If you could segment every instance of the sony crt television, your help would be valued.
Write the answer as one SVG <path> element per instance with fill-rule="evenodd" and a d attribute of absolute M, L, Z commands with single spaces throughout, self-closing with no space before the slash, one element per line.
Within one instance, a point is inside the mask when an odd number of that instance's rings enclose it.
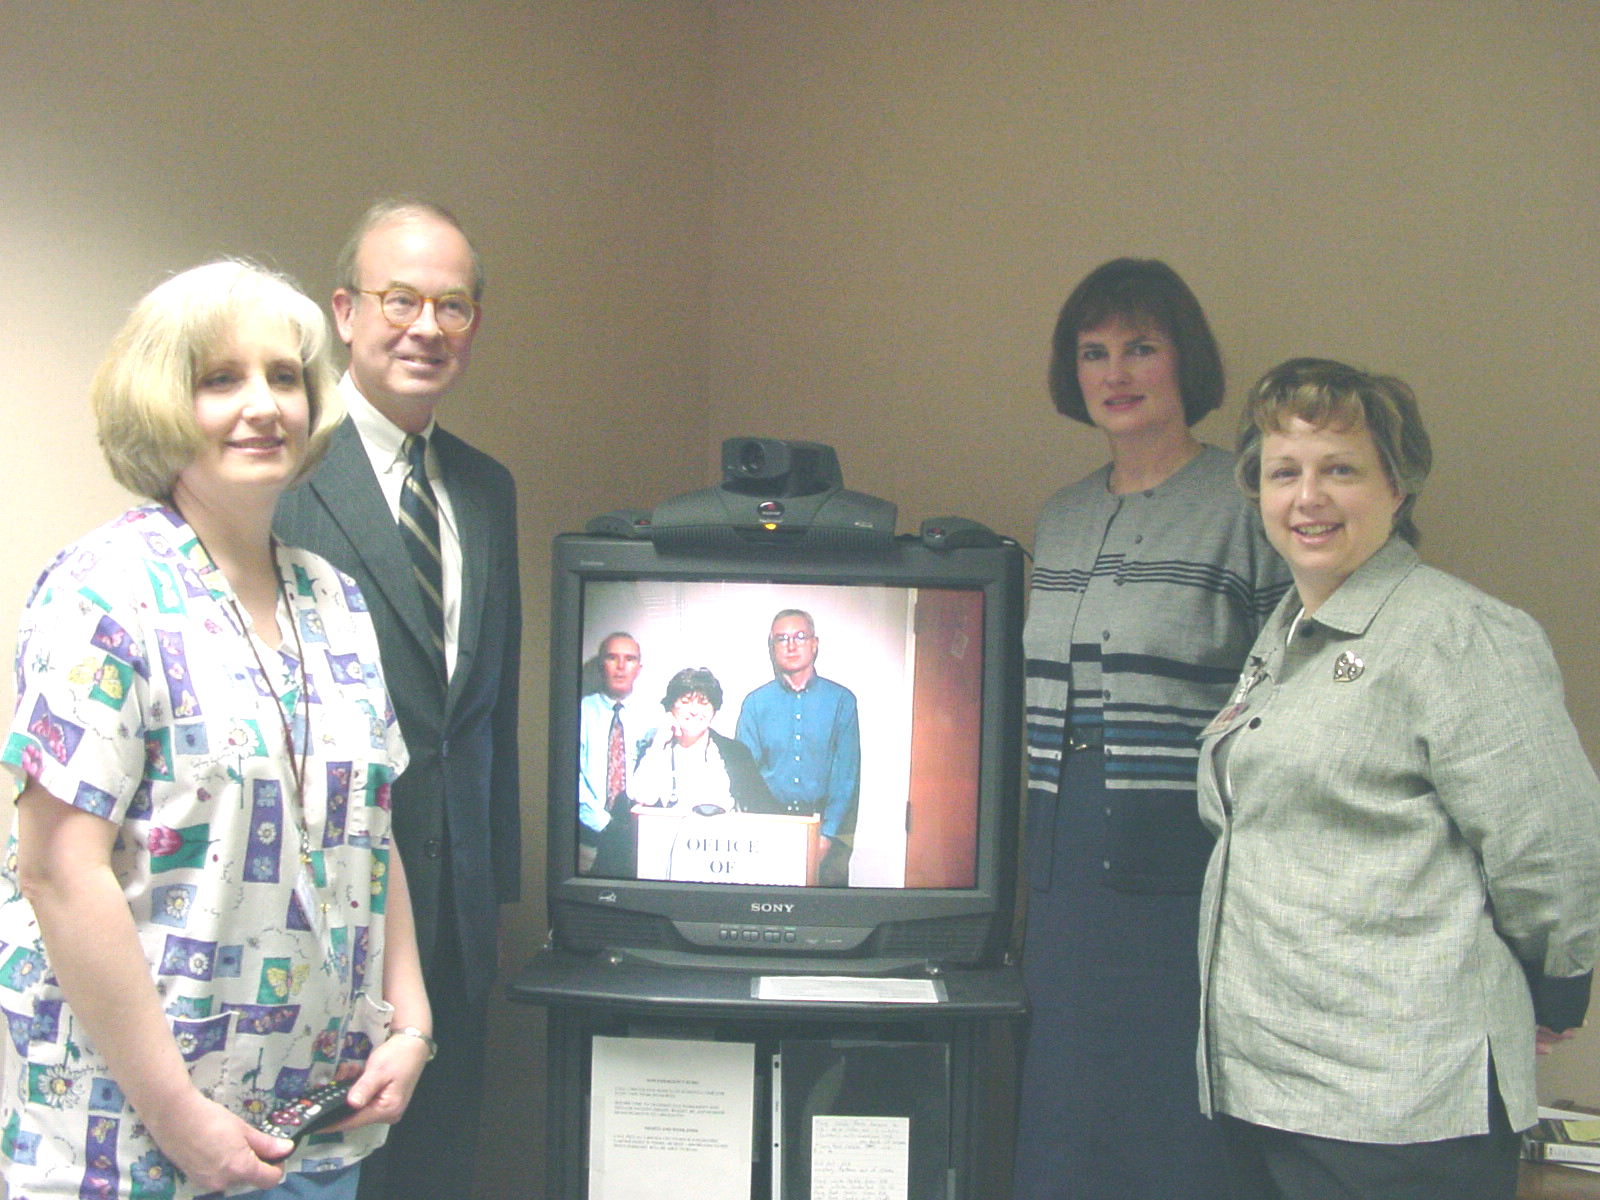
<path fill-rule="evenodd" d="M 888 974 L 994 964 L 1004 954 L 1013 910 L 1022 735 L 1022 551 L 1007 538 L 954 548 L 937 537 L 894 536 L 865 548 L 795 547 L 778 539 L 729 541 L 703 547 L 644 536 L 563 535 L 554 540 L 549 774 L 549 911 L 558 947 L 669 964 Z M 837 726 L 841 702 L 854 708 L 860 759 L 826 741 L 828 720 L 788 691 L 774 631 L 794 647 L 810 639 L 812 673 L 836 685 L 820 700 Z M 599 659 L 605 647 L 638 654 L 624 752 L 634 794 L 600 799 L 617 784 L 618 760 L 608 715 L 618 717 Z M 788 787 L 831 773 L 833 812 L 807 810 Z M 699 692 L 666 707 L 674 678 L 688 669 Z M 844 872 L 827 848 L 840 840 L 849 846 Z M 709 719 L 714 738 L 695 732 L 695 706 Z M 851 791 L 848 816 L 840 819 L 838 788 Z M 707 749 L 722 765 L 705 776 Z M 752 763 L 769 787 L 750 780 Z"/>

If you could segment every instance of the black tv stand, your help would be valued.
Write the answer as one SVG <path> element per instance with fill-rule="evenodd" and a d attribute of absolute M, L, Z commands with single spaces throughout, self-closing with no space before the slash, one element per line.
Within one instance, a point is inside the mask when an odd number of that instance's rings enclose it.
<path fill-rule="evenodd" d="M 759 1052 L 785 1039 L 873 1039 L 889 1043 L 931 1043 L 946 1047 L 948 1057 L 949 1145 L 942 1200 L 981 1200 L 991 1194 L 978 1174 L 980 1144 L 987 1115 L 1015 1103 L 1006 1091 L 1012 1075 L 996 1066 L 984 1047 L 999 1027 L 1017 1021 L 1027 1010 L 1019 972 L 1014 966 L 947 970 L 938 975 L 940 1001 L 931 1004 L 774 1001 L 754 998 L 759 977 L 778 973 L 741 960 L 724 969 L 648 964 L 609 955 L 586 956 L 546 949 L 510 983 L 507 994 L 513 1001 L 547 1008 L 549 1053 L 547 1197 L 551 1200 L 585 1200 L 587 1195 L 589 1076 L 592 1039 L 597 1036 L 686 1036 L 756 1043 Z M 755 1162 L 752 1171 L 752 1200 L 804 1200 L 775 1193 L 769 1165 Z M 837 974 L 825 963 L 817 963 L 809 974 Z"/>

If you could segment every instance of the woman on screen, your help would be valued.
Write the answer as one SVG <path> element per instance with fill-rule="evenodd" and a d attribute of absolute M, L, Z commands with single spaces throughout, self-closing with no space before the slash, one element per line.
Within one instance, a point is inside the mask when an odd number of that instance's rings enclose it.
<path fill-rule="evenodd" d="M 631 798 L 635 804 L 649 807 L 688 808 L 704 816 L 736 811 L 774 811 L 776 806 L 749 750 L 741 743 L 709 728 L 724 699 L 721 685 L 711 670 L 702 667 L 680 669 L 669 681 L 661 704 L 667 716 L 650 745 L 645 749 L 635 770 Z"/>
<path fill-rule="evenodd" d="M 1232 480 L 1232 456 L 1198 441 L 1190 427 L 1221 404 L 1224 387 L 1221 357 L 1198 302 L 1176 272 L 1158 260 L 1117 259 L 1092 271 L 1067 298 L 1056 325 L 1048 383 L 1057 410 L 1105 436 L 1111 462 L 1050 498 L 1039 522 L 1026 630 L 1029 805 L 1025 855 L 1029 889 L 1023 965 L 1032 1014 L 1023 1075 L 1014 1190 L 1015 1200 L 1127 1200 L 1133 1196 L 1218 1200 L 1225 1195 L 1221 1144 L 1196 1104 L 1198 895 L 1212 839 L 1196 815 L 1197 736 L 1226 697 L 1264 618 L 1287 587 L 1288 574 Z M 1131 1135 L 1129 1119 L 1161 1136 Z"/>

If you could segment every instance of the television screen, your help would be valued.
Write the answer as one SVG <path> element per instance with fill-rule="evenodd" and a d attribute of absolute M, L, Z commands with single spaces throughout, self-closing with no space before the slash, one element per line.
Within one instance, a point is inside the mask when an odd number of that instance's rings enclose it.
<path fill-rule="evenodd" d="M 574 949 L 621 951 L 672 960 L 755 954 L 814 966 L 818 956 L 855 960 L 865 969 L 986 962 L 1003 946 L 1010 910 L 1019 783 L 1021 555 L 1015 544 L 943 551 L 908 537 L 886 542 L 880 553 L 806 554 L 754 543 L 739 553 L 663 550 L 644 540 L 567 535 L 555 543 L 550 770 L 550 901 L 556 941 Z"/>

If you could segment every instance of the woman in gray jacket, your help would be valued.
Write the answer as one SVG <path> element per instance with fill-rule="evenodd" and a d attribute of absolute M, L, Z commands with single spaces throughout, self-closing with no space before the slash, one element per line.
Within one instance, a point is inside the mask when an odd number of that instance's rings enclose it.
<path fill-rule="evenodd" d="M 1221 1120 L 1237 1197 L 1244 1199 L 1510 1200 L 1515 1192 L 1518 1134 L 1535 1121 L 1534 1054 L 1582 1023 L 1600 940 L 1600 787 L 1564 706 L 1561 679 L 1545 636 L 1532 618 L 1418 561 L 1411 510 L 1432 461 L 1427 437 L 1406 385 L 1324 360 L 1296 359 L 1273 369 L 1252 390 L 1242 422 L 1239 480 L 1259 501 L 1267 536 L 1290 564 L 1295 584 L 1257 639 L 1233 698 L 1205 732 L 1200 773 L 1201 816 L 1217 834 L 1201 905 L 1201 1103 Z"/>

